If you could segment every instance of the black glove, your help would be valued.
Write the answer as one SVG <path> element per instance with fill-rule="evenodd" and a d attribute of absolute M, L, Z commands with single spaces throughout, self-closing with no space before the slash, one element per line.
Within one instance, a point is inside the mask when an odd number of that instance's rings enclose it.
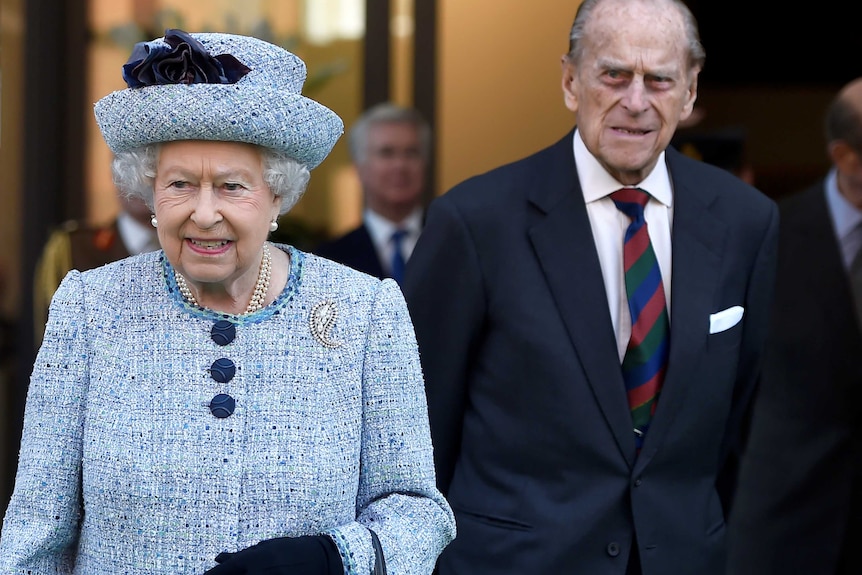
<path fill-rule="evenodd" d="M 316 536 L 284 537 L 265 540 L 255 545 L 234 553 L 222 552 L 214 559 L 219 565 L 207 571 L 204 575 L 342 575 L 344 570 L 340 555 L 335 544 L 327 535 Z"/>

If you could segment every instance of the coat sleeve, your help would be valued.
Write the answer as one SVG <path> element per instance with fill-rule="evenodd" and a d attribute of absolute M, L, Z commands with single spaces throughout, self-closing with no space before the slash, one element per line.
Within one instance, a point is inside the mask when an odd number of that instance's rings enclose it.
<path fill-rule="evenodd" d="M 36 345 L 41 344 L 47 318 L 49 307 L 52 297 L 68 271 L 73 268 L 69 233 L 65 230 L 61 229 L 54 231 L 49 238 L 36 265 L 33 288 L 34 316 L 34 332 L 36 336 Z"/>
<path fill-rule="evenodd" d="M 363 372 L 363 413 L 360 480 L 357 501 L 357 522 L 327 532 L 337 543 L 348 574 L 370 574 L 375 559 L 370 529 L 378 536 L 390 575 L 430 574 L 439 555 L 455 534 L 454 517 L 448 504 L 436 486 L 432 447 L 422 373 L 414 331 L 403 296 L 394 280 L 383 280 L 374 303 L 365 348 Z"/>
<path fill-rule="evenodd" d="M 443 493 L 447 494 L 460 452 L 462 426 L 466 409 L 468 377 L 484 323 L 486 301 L 480 260 L 471 231 L 454 203 L 444 194 L 431 205 L 425 227 L 407 266 L 404 290 L 415 328 L 425 375 L 432 437 L 434 442 L 438 484 Z"/>
<path fill-rule="evenodd" d="M 28 391 L 15 485 L 6 513 L 0 538 L 0 573 L 8 574 L 27 573 L 72 573 L 81 515 L 81 494 L 82 440 L 89 372 L 83 291 L 79 271 L 70 271 L 53 297 L 43 343 L 36 358 Z"/>

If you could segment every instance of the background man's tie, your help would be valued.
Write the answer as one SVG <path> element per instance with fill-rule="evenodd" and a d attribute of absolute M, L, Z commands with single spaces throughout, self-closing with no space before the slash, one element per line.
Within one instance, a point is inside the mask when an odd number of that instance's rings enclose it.
<path fill-rule="evenodd" d="M 391 237 L 393 248 L 393 253 L 390 268 L 391 274 L 397 283 L 401 284 L 404 276 L 404 272 L 406 263 L 403 251 L 402 243 L 404 238 L 407 234 L 407 230 L 401 229 L 397 229 L 393 233 Z"/>
<path fill-rule="evenodd" d="M 664 288 L 658 263 L 649 237 L 647 224 L 644 218 L 644 207 L 649 199 L 649 193 L 638 188 L 623 188 L 610 195 L 617 208 L 632 220 L 625 234 L 623 261 L 624 265 L 626 290 L 632 325 L 631 337 L 627 347 L 622 366 L 629 404 L 632 415 L 637 449 L 640 450 L 654 412 L 666 369 L 669 345 L 669 325 Z"/>

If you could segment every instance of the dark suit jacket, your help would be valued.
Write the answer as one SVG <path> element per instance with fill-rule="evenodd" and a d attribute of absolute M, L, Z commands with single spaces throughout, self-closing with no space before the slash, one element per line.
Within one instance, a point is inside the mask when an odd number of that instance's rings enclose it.
<path fill-rule="evenodd" d="M 600 265 L 575 167 L 571 132 L 558 143 L 530 157 L 466 181 L 432 202 L 423 233 L 407 267 L 404 290 L 415 324 L 423 364 L 439 483 L 455 511 L 459 534 L 439 559 L 440 575 L 623 574 L 636 534 L 645 575 L 723 575 L 725 560 L 725 512 L 716 485 L 753 389 L 765 333 L 773 279 L 778 219 L 775 203 L 726 172 L 668 150 L 666 156 L 674 188 L 670 362 L 655 418 L 638 457 Z M 710 314 L 737 305 L 746 307 L 744 319 L 729 330 L 709 335 Z"/>
<path fill-rule="evenodd" d="M 313 251 L 318 255 L 343 264 L 355 269 L 380 278 L 389 277 L 380 261 L 366 226 L 364 224 L 338 238 L 320 245 Z"/>
<path fill-rule="evenodd" d="M 803 193 L 782 201 L 778 272 L 775 303 L 761 385 L 755 404 L 749 446 L 744 457 L 730 531 L 730 572 L 735 575 L 785 573 L 812 575 L 862 574 L 862 463 L 862 413 L 862 338 L 856 319 L 850 286 L 828 210 L 822 183 Z"/>

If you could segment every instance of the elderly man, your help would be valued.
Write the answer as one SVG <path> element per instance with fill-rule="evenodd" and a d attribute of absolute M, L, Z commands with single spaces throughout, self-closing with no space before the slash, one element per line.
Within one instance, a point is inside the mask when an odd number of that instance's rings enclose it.
<path fill-rule="evenodd" d="M 758 373 L 774 279 L 778 213 L 774 202 L 724 169 L 698 162 L 668 146 L 680 121 L 691 115 L 704 56 L 693 15 L 679 0 L 583 0 L 572 26 L 568 53 L 562 57 L 562 92 L 576 126 L 556 143 L 534 155 L 461 183 L 431 203 L 425 228 L 408 267 L 404 290 L 414 322 L 424 371 L 439 484 L 455 512 L 459 535 L 438 561 L 440 575 L 588 574 L 593 575 L 725 575 L 725 526 L 740 428 Z"/>

